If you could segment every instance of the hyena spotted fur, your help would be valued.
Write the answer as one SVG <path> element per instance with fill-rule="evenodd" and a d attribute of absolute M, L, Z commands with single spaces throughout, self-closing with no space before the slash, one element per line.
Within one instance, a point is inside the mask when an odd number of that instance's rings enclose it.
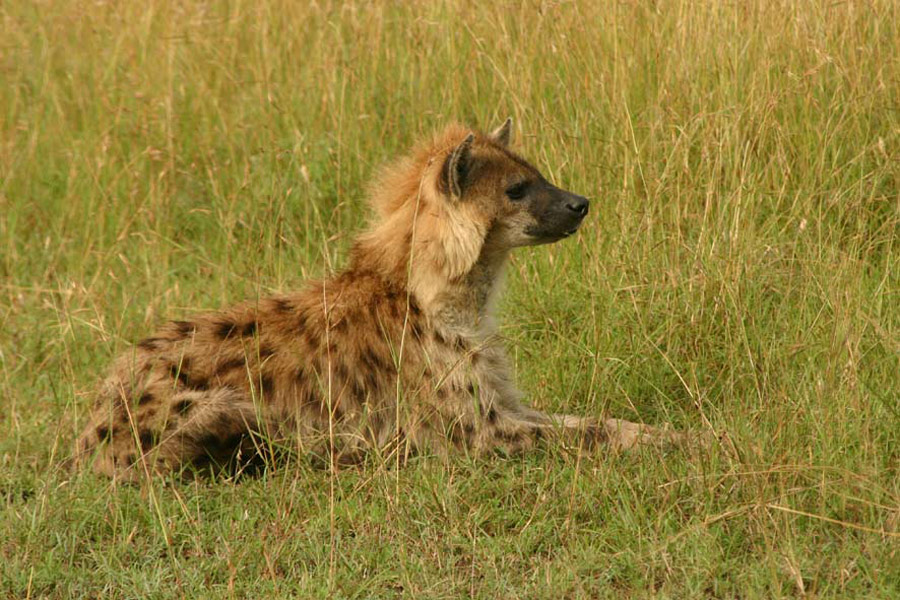
<path fill-rule="evenodd" d="M 510 120 L 488 135 L 454 124 L 384 171 L 371 192 L 375 222 L 353 245 L 348 268 L 332 278 L 313 282 L 300 292 L 270 297 L 166 325 L 119 358 L 99 390 L 95 407 L 76 446 L 75 461 L 88 462 L 100 473 L 130 480 L 146 473 L 179 472 L 183 467 L 265 453 L 271 440 L 291 440 L 295 447 L 340 463 L 358 460 L 366 451 L 427 451 L 441 453 L 460 447 L 475 453 L 497 450 L 513 453 L 532 447 L 542 437 L 555 437 L 583 446 L 604 445 L 620 449 L 676 441 L 675 433 L 625 421 L 545 414 L 523 404 L 497 333 L 494 311 L 505 262 L 512 248 L 558 241 L 575 233 L 588 211 L 588 199 L 554 187 L 530 164 L 510 149 Z"/>

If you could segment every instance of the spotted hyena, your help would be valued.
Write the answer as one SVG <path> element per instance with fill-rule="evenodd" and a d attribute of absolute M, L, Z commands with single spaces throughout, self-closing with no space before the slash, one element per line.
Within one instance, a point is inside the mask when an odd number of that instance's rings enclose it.
<path fill-rule="evenodd" d="M 188 465 L 229 462 L 236 456 L 258 456 L 278 441 L 338 463 L 357 460 L 366 452 L 444 452 L 461 447 L 475 453 L 497 450 L 513 453 L 529 448 L 546 436 L 585 446 L 602 444 L 616 448 L 671 441 L 674 434 L 625 421 L 546 414 L 522 404 L 497 332 L 494 310 L 508 253 L 516 247 L 551 243 L 574 235 L 588 213 L 589 200 L 550 184 L 531 164 L 509 149 L 511 128 L 509 121 L 488 135 L 453 124 L 384 171 L 372 189 L 373 223 L 353 244 L 348 268 L 331 278 L 312 282 L 299 292 L 273 296 L 167 324 L 120 357 L 100 387 L 95 408 L 77 444 L 75 459 L 103 474 L 132 479 L 144 473 L 177 471 Z"/>

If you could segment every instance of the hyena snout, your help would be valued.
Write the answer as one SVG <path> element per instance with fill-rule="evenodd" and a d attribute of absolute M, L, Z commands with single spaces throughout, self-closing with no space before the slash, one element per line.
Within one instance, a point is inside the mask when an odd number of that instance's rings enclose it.
<path fill-rule="evenodd" d="M 573 194 L 570 194 L 568 199 L 565 202 L 565 208 L 574 213 L 579 217 L 579 222 L 587 214 L 589 206 L 589 201 L 587 198 Z"/>
<path fill-rule="evenodd" d="M 577 231 L 589 210 L 589 200 L 584 197 L 549 185 L 547 190 L 532 204 L 531 211 L 536 223 L 527 232 L 541 243 L 552 242 L 570 236 Z"/>

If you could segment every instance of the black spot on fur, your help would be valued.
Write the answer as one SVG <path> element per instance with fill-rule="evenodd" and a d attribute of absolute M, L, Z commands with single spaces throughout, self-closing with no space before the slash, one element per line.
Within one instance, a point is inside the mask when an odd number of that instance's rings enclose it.
<path fill-rule="evenodd" d="M 271 301 L 273 302 L 273 307 L 276 312 L 284 313 L 291 312 L 292 308 L 291 302 L 284 298 L 275 298 Z"/>
<path fill-rule="evenodd" d="M 154 444 L 155 440 L 155 436 L 151 431 L 147 430 L 142 430 L 139 434 L 139 440 L 140 446 L 143 452 L 145 452 L 151 448 Z"/>
<path fill-rule="evenodd" d="M 173 378 L 177 379 L 181 384 L 187 386 L 189 382 L 189 378 L 188 375 L 182 366 L 178 364 L 172 364 L 169 368 L 170 374 Z"/>
<path fill-rule="evenodd" d="M 448 393 L 446 388 L 442 386 L 436 389 L 436 394 L 438 399 L 441 400 L 445 400 L 447 397 Z"/>
<path fill-rule="evenodd" d="M 435 343 L 439 345 L 443 345 L 446 343 L 444 338 L 441 333 L 437 330 L 434 330 L 433 335 Z"/>
<path fill-rule="evenodd" d="M 172 324 L 174 327 L 176 333 L 182 338 L 188 337 L 194 333 L 197 327 L 192 323 L 187 321 L 178 321 L 173 321 Z"/>
<path fill-rule="evenodd" d="M 128 453 L 130 454 L 126 454 L 123 458 L 123 462 L 127 465 L 125 466 L 130 467 L 134 465 L 136 458 L 134 454 L 132 453 Z"/>
<path fill-rule="evenodd" d="M 367 396 L 365 388 L 360 382 L 354 379 L 350 383 L 350 392 L 353 397 L 358 400 L 361 401 L 365 400 Z"/>
<path fill-rule="evenodd" d="M 98 426 L 95 432 L 100 441 L 103 442 L 110 440 L 110 429 L 106 426 Z"/>
<path fill-rule="evenodd" d="M 415 339 L 423 339 L 423 333 L 422 326 L 418 319 L 410 319 L 410 323 L 411 331 Z"/>
<path fill-rule="evenodd" d="M 251 321 L 244 325 L 241 331 L 241 335 L 247 337 L 252 337 L 257 330 L 258 325 L 257 321 Z"/>
<path fill-rule="evenodd" d="M 510 432 L 499 430 L 496 433 L 497 437 L 503 441 L 510 444 L 517 444 L 521 441 L 522 435 L 518 432 Z"/>
<path fill-rule="evenodd" d="M 320 344 L 320 338 L 317 333 L 310 330 L 305 330 L 303 334 L 303 339 L 306 346 L 311 350 L 315 350 L 319 348 Z"/>
<path fill-rule="evenodd" d="M 271 376 L 262 376 L 259 381 L 260 390 L 259 388 L 260 394 L 267 394 L 271 393 L 274 388 L 274 384 L 273 380 Z"/>
<path fill-rule="evenodd" d="M 476 392 L 475 387 L 471 382 L 467 386 L 466 390 L 468 394 L 474 396 Z"/>
<path fill-rule="evenodd" d="M 219 364 L 217 364 L 216 368 L 218 373 L 222 374 L 232 370 L 240 368 L 244 368 L 246 365 L 245 359 L 241 357 L 231 359 L 227 360 Z"/>
<path fill-rule="evenodd" d="M 368 371 L 375 372 L 383 372 L 389 370 L 389 364 L 378 352 L 371 348 L 363 350 L 360 357 L 362 362 Z"/>
<path fill-rule="evenodd" d="M 183 357 L 180 364 L 172 364 L 169 369 L 170 375 L 186 388 L 194 390 L 207 390 L 210 384 L 206 378 L 199 376 L 191 376 L 188 371 L 191 362 L 188 357 Z"/>
<path fill-rule="evenodd" d="M 497 414 L 496 410 L 492 407 L 487 411 L 486 415 L 486 419 L 489 423 L 493 424 L 496 422 L 497 418 Z"/>
<path fill-rule="evenodd" d="M 159 349 L 164 341 L 162 338 L 156 337 L 150 337 L 142 340 L 137 343 L 137 347 L 144 350 L 153 351 Z"/>
<path fill-rule="evenodd" d="M 223 340 L 228 338 L 234 331 L 238 326 L 234 323 L 229 321 L 221 321 L 216 323 L 214 327 L 214 332 L 216 336 Z"/>
<path fill-rule="evenodd" d="M 138 405 L 145 405 L 152 402 L 154 399 L 153 395 L 148 392 L 144 392 L 138 399 Z"/>
<path fill-rule="evenodd" d="M 274 355 L 276 353 L 274 349 L 268 346 L 260 346 L 257 351 L 260 359 L 264 359 Z"/>
<path fill-rule="evenodd" d="M 188 399 L 184 399 L 177 402 L 172 406 L 173 410 L 182 415 L 186 415 L 193 407 L 193 402 Z"/>

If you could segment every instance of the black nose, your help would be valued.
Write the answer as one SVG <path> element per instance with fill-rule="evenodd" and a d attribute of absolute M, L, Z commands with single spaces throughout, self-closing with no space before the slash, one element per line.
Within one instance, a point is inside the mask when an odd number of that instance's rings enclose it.
<path fill-rule="evenodd" d="M 588 199 L 580 196 L 576 196 L 572 195 L 566 202 L 566 208 L 576 213 L 582 217 L 586 215 L 588 211 L 589 203 Z"/>

